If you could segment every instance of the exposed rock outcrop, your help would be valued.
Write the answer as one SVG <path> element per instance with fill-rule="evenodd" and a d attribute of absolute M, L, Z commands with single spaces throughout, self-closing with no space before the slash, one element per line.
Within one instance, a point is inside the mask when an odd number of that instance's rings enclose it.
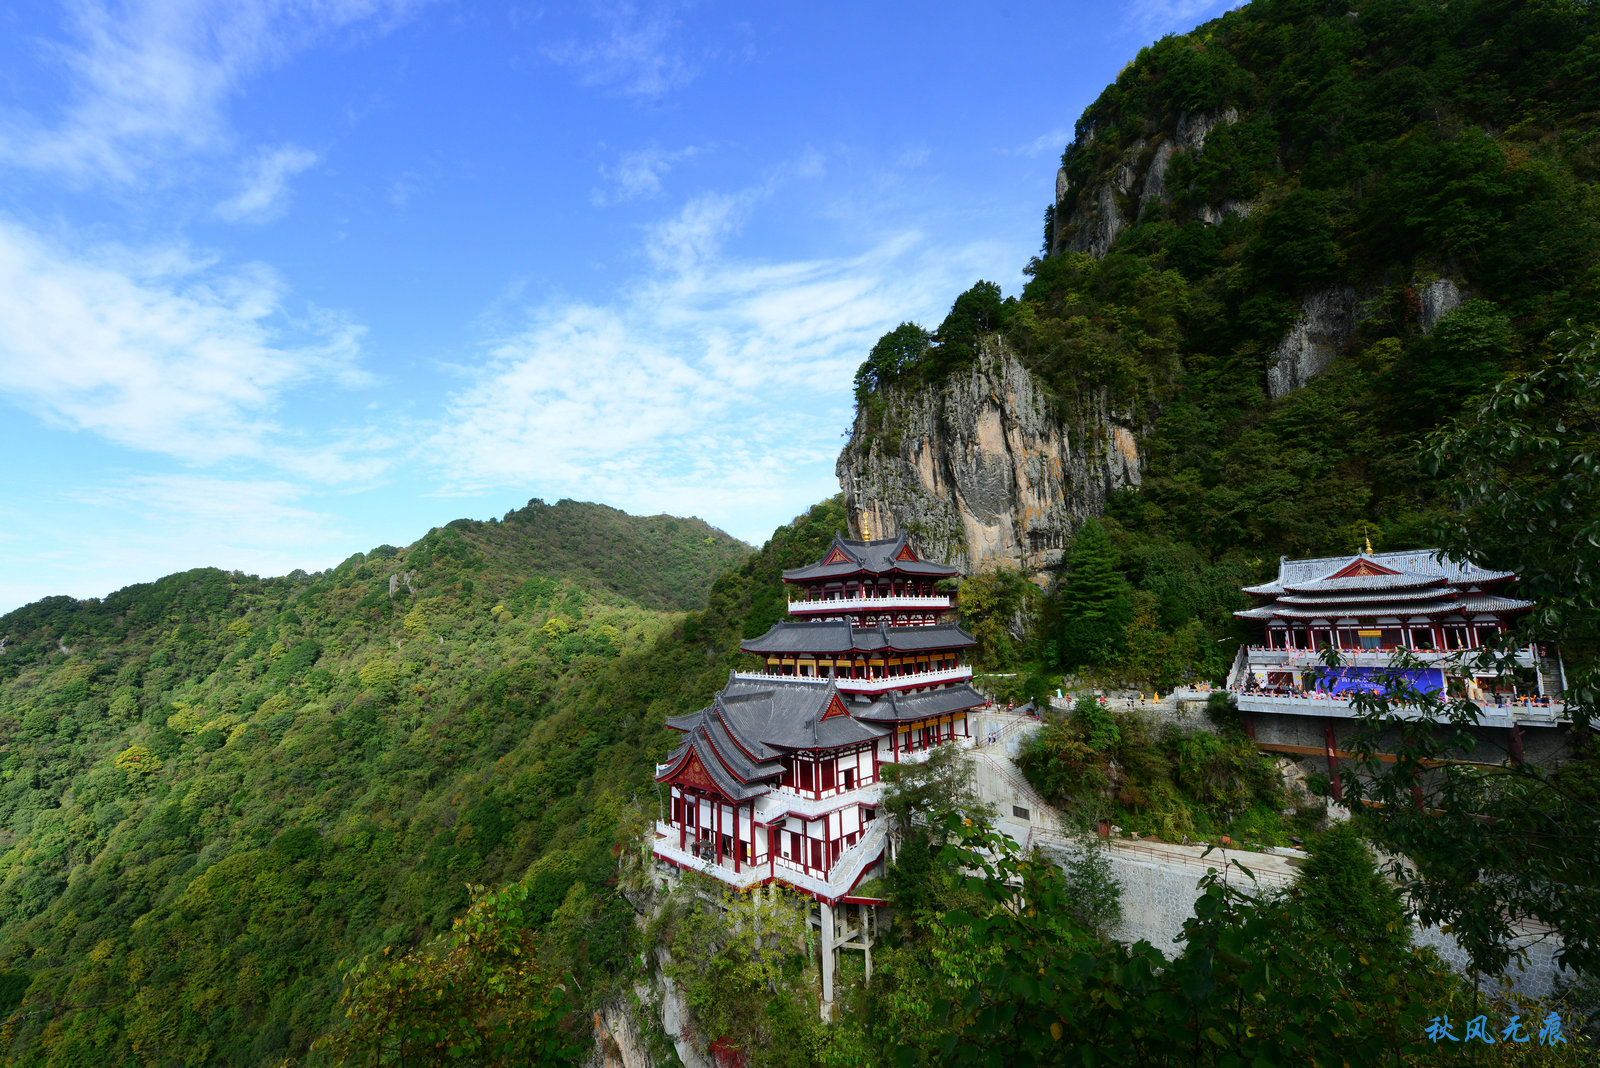
<path fill-rule="evenodd" d="M 1310 295 L 1302 303 L 1300 315 L 1280 342 L 1269 360 L 1267 371 L 1268 394 L 1275 399 L 1301 387 L 1327 368 L 1347 343 L 1360 317 L 1360 299 L 1353 287 L 1333 285 Z"/>
<path fill-rule="evenodd" d="M 1085 518 L 1100 515 L 1112 490 L 1140 483 L 1140 450 L 1131 419 L 1111 409 L 1104 395 L 1084 400 L 1076 413 L 1062 413 L 999 339 L 986 338 L 976 363 L 936 388 L 889 389 L 877 425 L 869 426 L 869 415 L 859 411 L 851 439 L 836 465 L 855 534 L 879 539 L 905 530 L 920 553 L 970 570 L 998 564 L 1036 570 L 1057 564 L 1067 540 Z"/>
<path fill-rule="evenodd" d="M 1442 317 L 1461 305 L 1465 299 L 1461 290 L 1455 282 L 1448 278 L 1440 277 L 1416 288 L 1419 310 L 1419 325 L 1424 334 L 1430 333 Z"/>
<path fill-rule="evenodd" d="M 1368 306 L 1378 295 L 1377 289 L 1359 293 L 1349 285 L 1335 284 L 1308 295 L 1302 302 L 1299 316 L 1278 344 L 1268 362 L 1266 372 L 1269 397 L 1276 399 L 1300 388 L 1327 369 L 1349 343 L 1356 329 L 1368 313 Z M 1426 282 L 1413 282 L 1419 327 L 1424 334 L 1431 332 L 1441 319 L 1463 303 L 1464 295 L 1457 283 L 1445 276 Z"/>
<path fill-rule="evenodd" d="M 1050 253 L 1088 253 L 1100 258 L 1110 248 L 1119 233 L 1153 205 L 1167 198 L 1166 178 L 1170 162 L 1177 152 L 1201 150 L 1208 134 L 1218 126 L 1239 121 L 1238 110 L 1230 106 L 1218 113 L 1184 113 L 1171 132 L 1136 140 L 1111 167 L 1107 179 L 1091 189 L 1074 191 L 1065 166 L 1058 170 Z M 1205 207 L 1198 213 L 1205 222 L 1214 223 L 1230 212 L 1248 214 L 1251 205 L 1230 201 L 1219 208 Z M 1124 215 L 1124 208 L 1132 209 L 1132 219 Z"/>

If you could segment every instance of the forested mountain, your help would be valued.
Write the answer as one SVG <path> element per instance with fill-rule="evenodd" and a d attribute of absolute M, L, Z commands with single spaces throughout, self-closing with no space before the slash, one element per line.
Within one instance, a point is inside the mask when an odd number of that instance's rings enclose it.
<path fill-rule="evenodd" d="M 1257 0 L 1187 33 L 1145 47 L 1078 120 L 1045 221 L 1045 245 L 1018 300 L 983 282 L 959 297 L 936 331 L 903 326 L 880 341 L 857 378 L 866 431 L 893 440 L 896 412 L 915 409 L 916 396 L 974 368 L 985 336 L 1018 358 L 1092 452 L 1108 411 L 1139 439 L 1143 484 L 1111 495 L 1106 522 L 1127 587 L 1117 631 L 1098 656 L 1070 656 L 1062 666 L 1115 665 L 1146 686 L 1219 673 L 1241 585 L 1267 577 L 1280 554 L 1298 557 L 1433 544 L 1451 506 L 1436 476 L 1419 464 L 1419 439 L 1453 419 L 1492 386 L 1568 347 L 1551 335 L 1567 326 L 1594 327 L 1600 293 L 1600 8 L 1564 0 L 1362 0 Z M 1516 570 L 1527 561 L 1487 560 Z"/>
<path fill-rule="evenodd" d="M 18 1065 L 251 1065 L 328 1060 L 313 1039 L 354 1033 L 338 1011 L 342 975 L 361 962 L 350 1003 L 358 1017 L 395 1010 L 366 1053 L 397 1059 L 385 1036 L 410 1026 L 427 1062 L 495 1060 L 458 1038 L 512 1020 L 567 1052 L 654 967 L 636 951 L 670 945 L 706 1043 L 734 1034 L 752 1064 L 992 1063 L 997 1041 L 1042 1063 L 1290 1063 L 1293 1057 L 1426 1063 L 1426 1017 L 1478 1008 L 1473 991 L 1394 937 L 1374 946 L 1290 900 L 1262 905 L 1214 884 L 1176 954 L 1107 945 L 1077 920 L 1056 868 L 1006 855 L 952 810 L 920 824 L 917 863 L 893 878 L 899 917 L 871 989 L 848 997 L 833 1028 L 818 1025 L 799 949 L 751 957 L 738 924 L 697 924 L 669 910 L 645 927 L 616 881 L 657 802 L 651 772 L 669 744 L 664 718 L 703 706 L 738 660 L 737 643 L 782 618 L 781 569 L 816 559 L 846 519 L 837 499 L 816 506 L 756 552 L 693 520 L 634 518 L 596 505 L 534 503 L 495 522 L 453 522 L 403 549 L 385 545 L 322 573 L 270 579 L 198 570 L 86 602 L 53 597 L 0 618 L 0 1053 Z M 895 391 L 935 389 L 1002 344 L 1062 407 L 1112 406 L 1138 433 L 1143 485 L 1113 494 L 1104 521 L 1079 533 L 1052 602 L 1015 574 L 967 583 L 961 604 L 990 668 L 1023 661 L 1019 686 L 1055 686 L 1064 668 L 1107 672 L 1165 686 L 1186 675 L 1214 676 L 1228 660 L 1237 590 L 1279 555 L 1421 545 L 1451 504 L 1419 462 L 1416 442 L 1509 375 L 1542 365 L 1561 325 L 1593 326 L 1600 285 L 1600 9 L 1571 0 L 1260 0 L 1143 50 L 1084 115 L 1067 153 L 1042 252 L 1019 299 L 980 282 L 934 332 L 903 325 L 874 349 L 856 383 L 871 432 L 892 440 Z M 1090 733 L 1064 731 L 1058 752 L 1098 761 Z M 773 996 L 736 1020 L 718 1008 L 764 988 Z M 1049 623 L 1018 642 L 1012 624 L 1032 612 Z M 1571 1046 L 1542 1063 L 1579 1063 L 1593 1048 Z M 1038 907 L 1019 911 L 1012 886 L 1025 885 Z M 993 861 L 1000 880 L 964 879 Z"/>
<path fill-rule="evenodd" d="M 496 522 L 457 521 L 402 549 L 384 545 L 326 572 L 267 579 L 203 569 L 120 591 L 98 601 L 51 598 L 0 617 L 0 1020 L 0 1047 L 22 1064 L 257 1064 L 299 1053 L 328 1026 L 346 958 L 410 946 L 447 927 L 468 902 L 467 885 L 534 877 L 548 912 L 580 878 L 600 884 L 615 867 L 610 850 L 618 810 L 644 782 L 663 739 L 662 718 L 709 693 L 729 659 L 717 624 L 693 641 L 698 615 L 669 610 L 707 604 L 739 626 L 741 578 L 767 558 L 697 520 L 632 517 L 601 505 L 532 503 Z"/>

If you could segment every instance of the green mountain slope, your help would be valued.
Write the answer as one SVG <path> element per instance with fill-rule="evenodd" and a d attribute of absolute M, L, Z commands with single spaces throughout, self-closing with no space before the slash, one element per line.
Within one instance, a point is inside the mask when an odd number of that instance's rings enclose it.
<path fill-rule="evenodd" d="M 864 409 L 893 423 L 887 390 L 938 385 L 974 357 L 973 329 L 996 330 L 1058 401 L 1069 425 L 1093 425 L 1098 411 L 1123 412 L 1141 439 L 1143 486 L 1113 496 L 1106 521 L 1132 595 L 1130 632 L 1104 649 L 1100 665 L 1160 687 L 1225 668 L 1239 586 L 1268 576 L 1277 558 L 1428 545 L 1445 505 L 1419 464 L 1415 443 L 1497 382 L 1548 357 L 1554 330 L 1600 322 L 1600 17 L 1595 4 L 1518 0 L 1258 0 L 1189 32 L 1144 48 L 1082 116 L 1064 156 L 1059 200 L 1046 214 L 1046 254 L 1030 263 L 1022 298 L 1003 301 L 987 282 L 962 295 L 934 337 L 909 351 L 888 334 L 857 378 Z"/>
<path fill-rule="evenodd" d="M 1338 4 L 1260 0 L 1187 34 L 1147 47 L 1085 113 L 1062 161 L 1080 200 L 1096 190 L 1141 138 L 1151 143 L 1187 115 L 1237 112 L 1237 121 L 1216 125 L 1200 150 L 1172 154 L 1161 202 L 1149 202 L 1101 260 L 1061 253 L 1036 262 L 1022 302 L 1035 314 L 1015 331 L 1032 364 L 1062 391 L 1104 382 L 1143 408 L 1154 428 L 1144 491 L 1122 513 L 1139 525 L 1175 533 L 1214 554 L 1249 545 L 1266 558 L 1351 549 L 1361 535 L 1402 546 L 1420 543 L 1435 499 L 1410 450 L 1415 437 L 1457 414 L 1466 399 L 1546 354 L 1548 335 L 1568 321 L 1594 322 L 1600 286 L 1600 15 L 1589 3 L 1407 0 Z M 1286 335 L 1318 297 L 1344 288 L 1354 322 L 1328 369 L 1303 387 L 1269 401 L 1268 382 Z M 1421 290 L 1438 277 L 1453 280 L 1466 300 L 1426 332 Z"/>
<path fill-rule="evenodd" d="M 95 603 L 53 598 L 0 617 L 0 1011 L 4 1052 L 23 1064 L 250 1064 L 282 1061 L 328 1027 L 344 959 L 413 944 L 446 927 L 468 902 L 467 885 L 533 877 L 553 910 L 573 882 L 606 880 L 618 807 L 648 780 L 652 759 L 664 752 L 663 708 L 676 712 L 703 698 L 727 667 L 732 650 L 721 630 L 660 607 L 714 600 L 737 628 L 745 574 L 771 571 L 747 547 L 694 520 L 639 519 L 596 505 L 535 503 L 499 522 L 456 521 L 403 550 L 385 546 L 324 573 L 265 580 L 201 569 L 121 591 Z"/>

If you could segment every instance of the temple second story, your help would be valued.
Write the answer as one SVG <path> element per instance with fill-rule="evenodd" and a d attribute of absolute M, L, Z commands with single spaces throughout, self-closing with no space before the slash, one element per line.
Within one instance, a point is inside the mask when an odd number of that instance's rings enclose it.
<path fill-rule="evenodd" d="M 782 578 L 789 590 L 788 612 L 795 619 L 847 619 L 862 626 L 883 623 L 896 626 L 933 623 L 952 608 L 951 596 L 936 589 L 939 582 L 959 575 L 956 567 L 921 560 L 904 535 L 875 541 L 848 540 L 836 535 L 827 553 L 817 563 L 785 571 Z"/>

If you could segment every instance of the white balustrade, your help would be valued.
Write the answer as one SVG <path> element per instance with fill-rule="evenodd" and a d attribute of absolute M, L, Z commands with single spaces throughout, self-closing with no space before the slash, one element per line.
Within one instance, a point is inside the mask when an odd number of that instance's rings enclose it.
<path fill-rule="evenodd" d="M 974 670 L 966 664 L 954 667 L 915 673 L 869 678 L 855 678 L 843 676 L 825 676 L 783 675 L 768 673 L 735 673 L 735 679 L 761 682 L 778 681 L 823 684 L 835 682 L 840 691 L 854 693 L 882 693 L 890 690 L 935 685 L 954 681 L 969 680 Z"/>
<path fill-rule="evenodd" d="M 948 595 L 931 595 L 927 596 L 911 595 L 859 596 L 830 599 L 794 600 L 788 602 L 788 610 L 791 615 L 812 614 L 830 614 L 882 610 L 909 610 L 922 609 L 943 611 L 952 608 L 952 598 Z"/>

